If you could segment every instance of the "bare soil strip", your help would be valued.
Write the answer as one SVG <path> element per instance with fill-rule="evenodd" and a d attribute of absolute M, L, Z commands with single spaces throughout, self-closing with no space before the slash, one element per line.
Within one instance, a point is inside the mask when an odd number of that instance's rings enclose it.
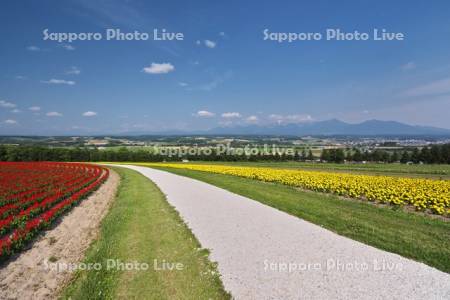
<path fill-rule="evenodd" d="M 2 265 L 0 269 L 0 299 L 55 299 L 63 288 L 71 278 L 72 273 L 68 271 L 59 271 L 55 269 L 56 264 L 74 264 L 82 261 L 85 251 L 98 234 L 98 229 L 101 221 L 107 212 L 110 204 L 114 198 L 119 182 L 119 176 L 111 170 L 108 180 L 93 194 L 71 210 L 68 214 L 63 217 L 56 227 L 43 233 L 32 246 L 32 248 L 22 253 L 17 257 Z"/>

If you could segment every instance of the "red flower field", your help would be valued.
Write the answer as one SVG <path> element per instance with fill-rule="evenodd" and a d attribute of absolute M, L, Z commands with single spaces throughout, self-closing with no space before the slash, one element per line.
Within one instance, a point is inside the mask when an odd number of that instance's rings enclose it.
<path fill-rule="evenodd" d="M 45 162 L 0 162 L 0 258 L 4 259 L 10 255 L 19 251 L 40 231 L 46 228 L 62 214 L 85 198 L 100 186 L 109 176 L 108 169 L 98 166 L 88 164 Z"/>

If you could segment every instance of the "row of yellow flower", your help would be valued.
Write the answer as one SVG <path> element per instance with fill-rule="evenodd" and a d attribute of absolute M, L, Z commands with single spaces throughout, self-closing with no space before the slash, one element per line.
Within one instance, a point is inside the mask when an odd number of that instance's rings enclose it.
<path fill-rule="evenodd" d="M 450 181 L 446 180 L 439 180 L 393 177 L 387 176 L 381 176 L 363 175 L 344 173 L 336 173 L 317 171 L 295 170 L 280 169 L 253 167 L 244 167 L 216 165 L 174 164 L 158 163 L 146 164 L 146 165 L 186 169 L 232 175 L 269 182 L 280 183 L 305 189 L 321 192 L 332 193 L 343 196 L 399 205 L 412 205 L 418 210 L 430 210 L 435 213 L 442 215 L 450 215 Z"/>

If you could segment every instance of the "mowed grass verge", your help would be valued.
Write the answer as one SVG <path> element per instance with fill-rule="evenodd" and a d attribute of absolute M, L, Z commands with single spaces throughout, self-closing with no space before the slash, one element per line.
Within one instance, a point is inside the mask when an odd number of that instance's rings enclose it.
<path fill-rule="evenodd" d="M 189 177 L 209 183 L 235 193 L 255 200 L 328 229 L 339 234 L 375 247 L 419 261 L 446 272 L 450 274 L 450 222 L 386 207 L 379 207 L 372 204 L 356 200 L 345 200 L 333 195 L 304 191 L 292 187 L 233 176 L 181 169 L 169 168 L 156 168 L 180 175 Z"/>
<path fill-rule="evenodd" d="M 208 260 L 208 251 L 200 248 L 199 243 L 173 207 L 169 205 L 164 196 L 153 182 L 135 171 L 123 168 L 117 167 L 113 169 L 122 177 L 117 195 L 107 215 L 102 222 L 99 237 L 88 250 L 84 262 L 88 264 L 101 263 L 103 267 L 101 270 L 77 271 L 74 279 L 62 294 L 63 298 L 80 299 L 229 299 L 230 297 L 224 290 L 215 265 Z M 116 268 L 107 269 L 107 259 L 112 259 L 124 262 L 133 262 L 146 263 L 150 266 L 148 270 L 141 270 L 123 271 Z M 182 270 L 154 270 L 155 259 L 159 269 L 163 267 L 162 263 L 182 263 Z"/>

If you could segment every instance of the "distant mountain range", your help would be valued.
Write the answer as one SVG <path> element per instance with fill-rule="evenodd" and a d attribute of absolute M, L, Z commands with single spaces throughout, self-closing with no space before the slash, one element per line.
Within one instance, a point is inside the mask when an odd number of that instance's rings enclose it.
<path fill-rule="evenodd" d="M 186 131 L 178 130 L 157 131 L 151 132 L 146 131 L 124 132 L 119 135 L 123 136 L 152 135 L 168 136 L 166 135 L 271 135 L 294 136 L 331 136 L 336 135 L 359 136 L 418 136 L 422 135 L 437 136 L 450 136 L 450 129 L 437 128 L 437 127 L 411 125 L 393 121 L 370 120 L 355 124 L 351 123 L 347 123 L 336 119 L 329 119 L 331 120 L 300 123 L 283 124 L 235 126 L 222 127 L 218 127 L 207 130 Z"/>
<path fill-rule="evenodd" d="M 47 134 L 47 136 L 72 136 L 76 135 L 85 136 L 155 136 L 165 136 L 176 135 L 180 136 L 195 135 L 267 135 L 290 136 L 437 136 L 450 137 L 450 129 L 427 126 L 410 125 L 394 121 L 369 120 L 359 123 L 347 123 L 337 119 L 330 119 L 330 120 L 299 123 L 262 125 L 241 125 L 222 127 L 218 127 L 207 130 L 180 130 L 148 131 L 144 130 L 138 131 L 128 131 L 119 133 L 95 132 L 86 133 L 77 131 L 60 133 L 56 132 Z M 24 136 L 24 134 L 15 134 L 17 136 Z M 28 135 L 33 136 L 33 133 Z M 9 134 L 11 136 L 15 135 Z"/>
<path fill-rule="evenodd" d="M 379 135 L 377 136 L 396 135 L 450 135 L 450 130 L 446 129 L 426 126 L 415 126 L 393 121 L 368 120 L 361 123 L 353 124 L 348 123 L 335 119 L 330 120 L 302 123 L 264 126 L 256 125 L 228 127 L 219 127 L 203 132 L 203 134 L 238 135 L 292 135 L 296 136 L 317 135 L 344 135 L 367 136 Z"/>

